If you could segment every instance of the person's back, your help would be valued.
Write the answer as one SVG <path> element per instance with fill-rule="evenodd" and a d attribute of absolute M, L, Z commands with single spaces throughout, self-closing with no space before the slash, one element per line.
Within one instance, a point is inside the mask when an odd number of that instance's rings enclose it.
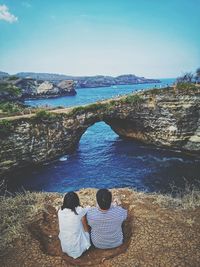
<path fill-rule="evenodd" d="M 127 210 L 126 210 L 119 206 L 111 206 L 112 197 L 111 192 L 106 189 L 100 189 L 97 193 L 97 202 L 99 207 L 91 208 L 87 213 L 87 219 L 88 223 L 91 228 L 91 240 L 95 247 L 103 249 L 110 248 L 114 248 L 119 246 L 123 243 L 122 222 L 126 219 L 127 215 Z"/>
<path fill-rule="evenodd" d="M 89 233 L 84 230 L 83 220 L 87 210 L 81 207 L 79 201 L 77 194 L 73 192 L 68 192 L 65 196 L 63 204 L 61 208 L 58 212 L 59 232 L 59 237 L 61 244 L 62 251 L 66 253 L 70 256 L 74 258 L 80 257 L 82 253 L 90 247 L 90 240 Z"/>

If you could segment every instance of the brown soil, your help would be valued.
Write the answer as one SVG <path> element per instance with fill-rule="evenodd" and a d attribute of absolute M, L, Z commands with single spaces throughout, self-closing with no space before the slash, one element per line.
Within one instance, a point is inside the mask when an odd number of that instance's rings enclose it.
<path fill-rule="evenodd" d="M 101 263 L 93 262 L 95 266 L 115 267 L 120 266 L 143 267 L 148 266 L 159 267 L 187 266 L 196 267 L 200 267 L 200 207 L 189 209 L 185 209 L 169 207 L 165 207 L 159 203 L 158 195 L 146 195 L 142 193 L 138 193 L 128 189 L 113 189 L 112 191 L 114 196 L 120 196 L 122 202 L 122 206 L 129 207 L 129 215 L 132 216 L 131 222 L 133 231 L 132 237 L 130 233 L 130 242 L 125 250 L 114 250 L 115 257 L 107 259 Z M 44 250 L 40 240 L 30 233 L 30 221 L 24 229 L 24 232 L 19 239 L 15 241 L 13 249 L 9 250 L 7 254 L 0 258 L 0 266 L 9 267 L 21 267 L 25 266 L 30 267 L 43 266 L 50 267 L 61 266 L 65 267 L 72 266 L 69 262 L 69 260 L 61 255 L 55 256 L 48 255 Z M 90 189 L 86 189 L 78 192 L 83 206 L 95 204 L 95 196 L 96 190 Z M 55 194 L 51 194 L 46 200 L 46 204 L 51 205 L 55 207 L 59 207 L 63 198 Z M 95 250 L 92 251 L 95 260 L 101 259 L 106 255 L 98 251 L 95 255 Z M 84 256 L 79 258 L 79 265 L 77 261 L 76 266 L 82 266 L 81 262 Z M 38 214 L 38 217 L 31 222 L 35 223 L 42 214 Z"/>

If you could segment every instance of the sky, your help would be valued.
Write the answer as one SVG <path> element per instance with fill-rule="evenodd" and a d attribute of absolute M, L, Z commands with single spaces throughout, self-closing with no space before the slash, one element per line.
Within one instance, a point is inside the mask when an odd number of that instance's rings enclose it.
<path fill-rule="evenodd" d="M 152 78 L 169 78 L 179 76 L 186 72 L 195 71 L 200 65 L 200 0 L 0 0 L 0 70 L 13 74 L 22 71 L 58 73 L 70 75 L 109 75 L 132 74 Z"/>

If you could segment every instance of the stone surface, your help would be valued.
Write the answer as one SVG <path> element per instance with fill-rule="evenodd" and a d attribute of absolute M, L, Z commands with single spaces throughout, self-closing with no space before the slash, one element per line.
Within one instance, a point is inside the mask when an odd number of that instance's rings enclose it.
<path fill-rule="evenodd" d="M 0 145 L 1 149 L 0 158 L 0 174 L 22 167 L 49 161 L 71 152 L 76 148 L 81 137 L 86 130 L 96 122 L 103 121 L 109 125 L 120 137 L 135 139 L 146 143 L 178 150 L 200 156 L 200 89 L 178 92 L 171 88 L 167 89 L 146 91 L 133 94 L 130 100 L 130 96 L 114 99 L 72 109 L 61 109 L 52 111 L 52 115 L 48 118 L 44 117 L 37 118 L 32 115 L 27 115 L 10 118 L 6 118 L 9 122 L 9 130 L 7 134 L 1 134 Z"/>

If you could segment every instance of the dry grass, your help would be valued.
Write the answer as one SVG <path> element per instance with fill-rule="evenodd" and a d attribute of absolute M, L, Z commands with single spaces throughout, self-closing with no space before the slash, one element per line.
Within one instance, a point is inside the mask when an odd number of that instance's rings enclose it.
<path fill-rule="evenodd" d="M 190 186 L 186 181 L 184 189 L 181 190 L 174 187 L 172 187 L 172 193 L 170 194 L 165 195 L 159 194 L 153 194 L 156 195 L 155 203 L 159 204 L 159 206 L 167 208 L 177 208 L 186 210 L 187 209 L 195 209 L 195 208 L 200 206 L 200 189 L 194 186 Z"/>
<path fill-rule="evenodd" d="M 1 234 L 0 239 L 0 256 L 6 252 L 12 248 L 13 241 L 18 238 L 23 236 L 24 228 L 25 224 L 35 216 L 38 212 L 44 208 L 46 194 L 42 193 L 34 193 L 27 192 L 18 194 L 14 196 L 0 196 L 0 215 L 1 213 L 0 221 L 0 230 Z"/>
<path fill-rule="evenodd" d="M 22 193 L 19 193 L 14 196 L 13 195 L 7 196 L 0 196 L 0 230 L 1 234 L 0 239 L 0 256 L 4 255 L 5 253 L 9 253 L 13 246 L 15 240 L 19 238 L 26 238 L 26 226 L 40 211 L 45 209 L 45 204 L 51 204 L 56 207 L 60 206 L 62 199 L 62 195 L 57 193 L 43 193 L 39 192 L 35 193 L 26 192 Z M 141 203 L 148 198 L 152 199 L 153 203 L 167 209 L 180 209 L 191 210 L 199 206 L 200 206 L 200 191 L 194 188 L 186 188 L 185 192 L 180 192 L 175 199 L 170 195 L 152 194 L 148 194 L 140 192 L 133 191 L 130 189 L 126 189 L 129 193 L 134 195 Z M 82 205 L 94 205 L 95 201 L 95 194 L 96 190 L 88 189 L 86 190 L 80 190 L 79 193 Z M 118 194 L 118 189 L 112 189 L 113 197 Z M 131 208 L 131 203 L 127 203 Z M 122 199 L 123 201 L 123 194 Z"/>

